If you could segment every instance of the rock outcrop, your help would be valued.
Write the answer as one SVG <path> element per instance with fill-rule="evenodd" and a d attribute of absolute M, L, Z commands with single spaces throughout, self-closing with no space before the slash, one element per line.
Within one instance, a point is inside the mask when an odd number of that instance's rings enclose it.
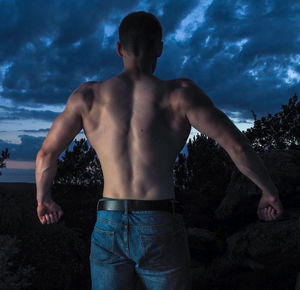
<path fill-rule="evenodd" d="M 193 283 L 193 289 L 265 289 L 294 289 L 299 288 L 300 256 L 300 151 L 291 150 L 287 151 L 276 151 L 260 153 L 260 156 L 279 190 L 279 194 L 285 213 L 276 221 L 262 221 L 258 219 L 256 212 L 258 203 L 261 196 L 261 191 L 255 184 L 236 169 L 233 173 L 229 184 L 221 201 L 218 196 L 214 201 L 213 193 L 208 197 L 200 196 L 195 193 L 189 193 L 190 199 L 184 203 L 185 210 L 184 215 L 188 232 L 189 243 L 192 259 Z"/>

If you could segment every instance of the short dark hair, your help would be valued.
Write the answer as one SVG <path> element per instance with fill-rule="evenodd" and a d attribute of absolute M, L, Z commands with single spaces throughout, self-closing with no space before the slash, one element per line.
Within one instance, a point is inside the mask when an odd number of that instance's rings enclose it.
<path fill-rule="evenodd" d="M 128 51 L 133 53 L 135 56 L 139 56 L 140 51 L 147 52 L 153 51 L 155 45 L 157 41 L 161 41 L 162 37 L 162 28 L 160 23 L 156 17 L 152 14 L 147 12 L 141 11 L 133 12 L 124 17 L 119 27 L 119 36 L 120 42 L 124 49 Z"/>

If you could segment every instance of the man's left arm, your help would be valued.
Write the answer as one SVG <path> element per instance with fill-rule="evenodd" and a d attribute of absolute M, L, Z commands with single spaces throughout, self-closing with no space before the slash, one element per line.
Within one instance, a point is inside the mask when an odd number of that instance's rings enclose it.
<path fill-rule="evenodd" d="M 81 111 L 82 105 L 82 98 L 76 89 L 69 97 L 64 111 L 56 117 L 43 143 L 41 148 L 38 152 L 36 158 L 36 168 L 35 172 L 36 186 L 36 196 L 38 205 L 44 204 L 48 204 L 52 202 L 51 191 L 51 185 L 56 174 L 57 168 L 57 160 L 59 156 L 67 147 L 81 130 L 83 128 Z M 56 220 L 55 216 L 51 218 L 55 221 Z M 42 214 L 39 217 L 41 221 Z"/>

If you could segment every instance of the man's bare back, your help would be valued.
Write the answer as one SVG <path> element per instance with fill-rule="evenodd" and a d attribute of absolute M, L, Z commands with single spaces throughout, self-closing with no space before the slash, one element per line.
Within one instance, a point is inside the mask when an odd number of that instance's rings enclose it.
<path fill-rule="evenodd" d="M 56 173 L 57 159 L 82 129 L 98 156 L 104 176 L 104 186 L 103 197 L 142 200 L 174 199 L 173 168 L 177 156 L 184 146 L 190 132 L 191 126 L 214 140 L 228 153 L 238 169 L 262 190 L 262 195 L 257 212 L 259 218 L 265 220 L 273 220 L 279 217 L 283 211 L 277 189 L 270 177 L 262 161 L 254 151 L 248 140 L 222 111 L 215 107 L 211 99 L 192 81 L 188 79 L 161 80 L 153 76 L 157 61 L 163 50 L 162 34 L 159 22 L 151 16 L 151 21 L 141 30 L 146 29 L 141 33 L 140 28 L 135 22 L 124 24 L 119 31 L 120 39 L 117 43 L 117 53 L 123 60 L 124 70 L 121 74 L 102 82 L 88 82 L 83 84 L 70 95 L 65 109 L 54 121 L 37 155 L 36 164 L 37 210 L 41 223 L 52 223 L 58 221 L 63 212 L 59 206 L 52 199 L 50 189 L 52 181 Z M 145 14 L 138 12 L 139 21 L 145 25 Z"/>
<path fill-rule="evenodd" d="M 82 113 L 83 126 L 85 134 L 91 145 L 95 150 L 101 163 L 104 179 L 103 197 L 126 199 L 151 200 L 169 199 L 174 198 L 173 168 L 176 157 L 185 144 L 190 132 L 191 127 L 180 105 L 180 91 L 182 82 L 180 79 L 164 81 L 152 76 L 139 75 L 134 76 L 127 73 L 123 73 L 103 82 L 93 82 L 85 83 L 79 90 L 86 104 Z"/>

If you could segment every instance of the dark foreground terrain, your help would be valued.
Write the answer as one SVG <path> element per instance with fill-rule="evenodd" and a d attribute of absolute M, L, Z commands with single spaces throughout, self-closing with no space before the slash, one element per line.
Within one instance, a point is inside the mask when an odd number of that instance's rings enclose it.
<path fill-rule="evenodd" d="M 179 191 L 175 186 L 176 199 L 181 203 L 188 236 L 192 260 L 193 289 L 202 290 L 300 290 L 300 151 L 276 151 L 260 154 L 279 191 L 285 212 L 280 219 L 269 222 L 259 220 L 256 214 L 257 205 L 261 195 L 260 190 L 248 179 L 237 171 L 233 171 L 225 188 L 217 189 L 212 186 Z M 41 225 L 36 214 L 35 184 L 23 183 L 0 183 L 0 276 L 0 289 L 37 289 L 41 290 L 68 289 L 91 289 L 89 262 L 90 239 L 96 218 L 96 207 L 98 199 L 101 198 L 102 188 L 91 186 L 55 186 L 52 191 L 53 198 L 63 209 L 64 215 L 57 224 Z"/>

